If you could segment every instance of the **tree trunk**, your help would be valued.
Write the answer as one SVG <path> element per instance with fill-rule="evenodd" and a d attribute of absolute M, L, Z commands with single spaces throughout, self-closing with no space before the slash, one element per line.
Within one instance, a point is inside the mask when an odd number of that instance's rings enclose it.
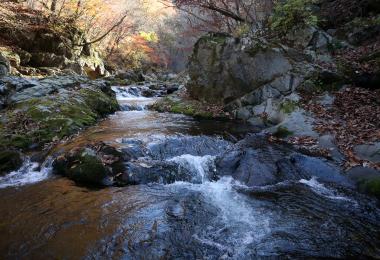
<path fill-rule="evenodd" d="M 52 13 L 55 13 L 56 12 L 57 0 L 52 0 L 51 7 L 50 9 Z"/>

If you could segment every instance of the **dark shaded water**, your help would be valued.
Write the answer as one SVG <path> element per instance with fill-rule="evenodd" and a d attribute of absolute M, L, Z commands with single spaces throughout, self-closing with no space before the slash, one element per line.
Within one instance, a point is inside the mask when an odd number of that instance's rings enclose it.
<path fill-rule="evenodd" d="M 190 174 L 191 178 L 165 185 L 157 183 L 119 188 L 113 187 L 97 190 L 78 186 L 66 179 L 49 175 L 49 162 L 42 171 L 38 171 L 33 164 L 26 165 L 25 169 L 0 180 L 1 211 L 0 234 L 0 255 L 2 259 L 161 259 L 253 259 L 270 257 L 275 258 L 349 258 L 380 258 L 380 213 L 375 201 L 338 184 L 324 183 L 316 178 L 287 181 L 260 187 L 247 187 L 229 177 L 213 178 L 216 174 L 214 165 L 215 153 L 227 148 L 230 144 L 215 137 L 215 144 L 221 142 L 220 148 L 207 138 L 189 139 L 187 135 L 239 135 L 251 130 L 227 122 L 195 121 L 188 117 L 180 115 L 158 113 L 141 109 L 152 100 L 125 95 L 121 92 L 119 96 L 121 102 L 130 108 L 141 110 L 119 112 L 77 137 L 73 142 L 107 141 L 125 149 L 131 149 L 135 141 L 141 142 L 150 152 L 150 158 L 137 159 L 135 163 L 145 169 L 161 161 L 178 163 L 178 175 Z M 173 146 L 172 140 L 181 140 L 185 146 Z M 69 144 L 58 149 L 71 148 Z"/>

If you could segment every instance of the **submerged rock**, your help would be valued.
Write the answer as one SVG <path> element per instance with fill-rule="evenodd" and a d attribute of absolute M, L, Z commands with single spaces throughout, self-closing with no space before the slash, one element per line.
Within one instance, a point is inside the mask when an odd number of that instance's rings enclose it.
<path fill-rule="evenodd" d="M 114 184 L 114 178 L 121 174 L 125 171 L 124 162 L 124 155 L 116 149 L 103 143 L 98 143 L 96 144 L 87 145 L 84 147 L 79 147 L 71 150 L 56 158 L 53 163 L 53 173 L 65 176 L 79 183 L 84 184 L 102 185 L 103 186 Z"/>

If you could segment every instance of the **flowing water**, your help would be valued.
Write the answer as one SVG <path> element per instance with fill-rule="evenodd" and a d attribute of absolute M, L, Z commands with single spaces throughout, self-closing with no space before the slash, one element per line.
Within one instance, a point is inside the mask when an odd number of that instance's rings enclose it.
<path fill-rule="evenodd" d="M 380 258 L 380 212 L 375 201 L 346 187 L 321 182 L 317 178 L 293 180 L 259 187 L 248 187 L 228 176 L 216 178 L 215 157 L 233 144 L 216 136 L 239 136 L 254 130 L 247 126 L 224 121 L 197 121 L 187 116 L 150 111 L 146 109 L 156 98 L 142 98 L 136 88 L 114 88 L 123 109 L 78 136 L 70 143 L 58 149 L 67 149 L 79 143 L 102 141 L 118 146 L 122 150 L 132 152 L 138 157 L 140 145 L 149 151 L 149 158 L 139 158 L 133 163 L 127 163 L 130 170 L 141 168 L 157 169 L 153 165 L 173 164 L 178 167 L 174 180 L 168 184 L 161 180 L 149 184 L 99 189 L 92 189 L 79 186 L 68 179 L 50 175 L 51 158 L 41 166 L 28 160 L 21 169 L 0 179 L 1 212 L 0 233 L 0 259 L 206 259 L 309 258 Z"/>

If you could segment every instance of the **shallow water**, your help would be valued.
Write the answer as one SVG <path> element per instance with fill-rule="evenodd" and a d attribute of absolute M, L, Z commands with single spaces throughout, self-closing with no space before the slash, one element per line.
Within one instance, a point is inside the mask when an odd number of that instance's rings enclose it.
<path fill-rule="evenodd" d="M 380 212 L 373 200 L 344 187 L 329 183 L 322 183 L 316 178 L 288 181 L 261 187 L 247 187 L 227 176 L 215 180 L 214 154 L 208 153 L 196 154 L 198 147 L 184 147 L 182 151 L 170 148 L 168 140 L 190 136 L 205 135 L 209 136 L 229 134 L 239 136 L 253 129 L 229 122 L 197 121 L 185 116 L 144 110 L 148 104 L 154 100 L 134 96 L 124 91 L 117 92 L 120 102 L 140 111 L 120 111 L 75 138 L 72 143 L 103 141 L 125 148 L 129 147 L 132 141 L 141 141 L 154 152 L 159 148 L 159 153 L 151 155 L 154 159 L 178 164 L 178 176 L 183 170 L 191 174 L 190 179 L 169 184 L 154 184 L 94 189 L 77 186 L 71 180 L 49 175 L 49 161 L 39 170 L 34 163 L 26 162 L 24 168 L 0 180 L 1 211 L 0 234 L 0 255 L 2 259 L 42 259 L 46 258 L 85 259 L 252 259 L 269 257 L 276 258 L 311 258 L 322 257 L 349 258 L 380 257 Z M 165 143 L 166 151 L 156 146 Z M 72 146 L 68 144 L 57 149 L 66 149 Z M 215 136 L 215 143 L 220 142 Z"/>

